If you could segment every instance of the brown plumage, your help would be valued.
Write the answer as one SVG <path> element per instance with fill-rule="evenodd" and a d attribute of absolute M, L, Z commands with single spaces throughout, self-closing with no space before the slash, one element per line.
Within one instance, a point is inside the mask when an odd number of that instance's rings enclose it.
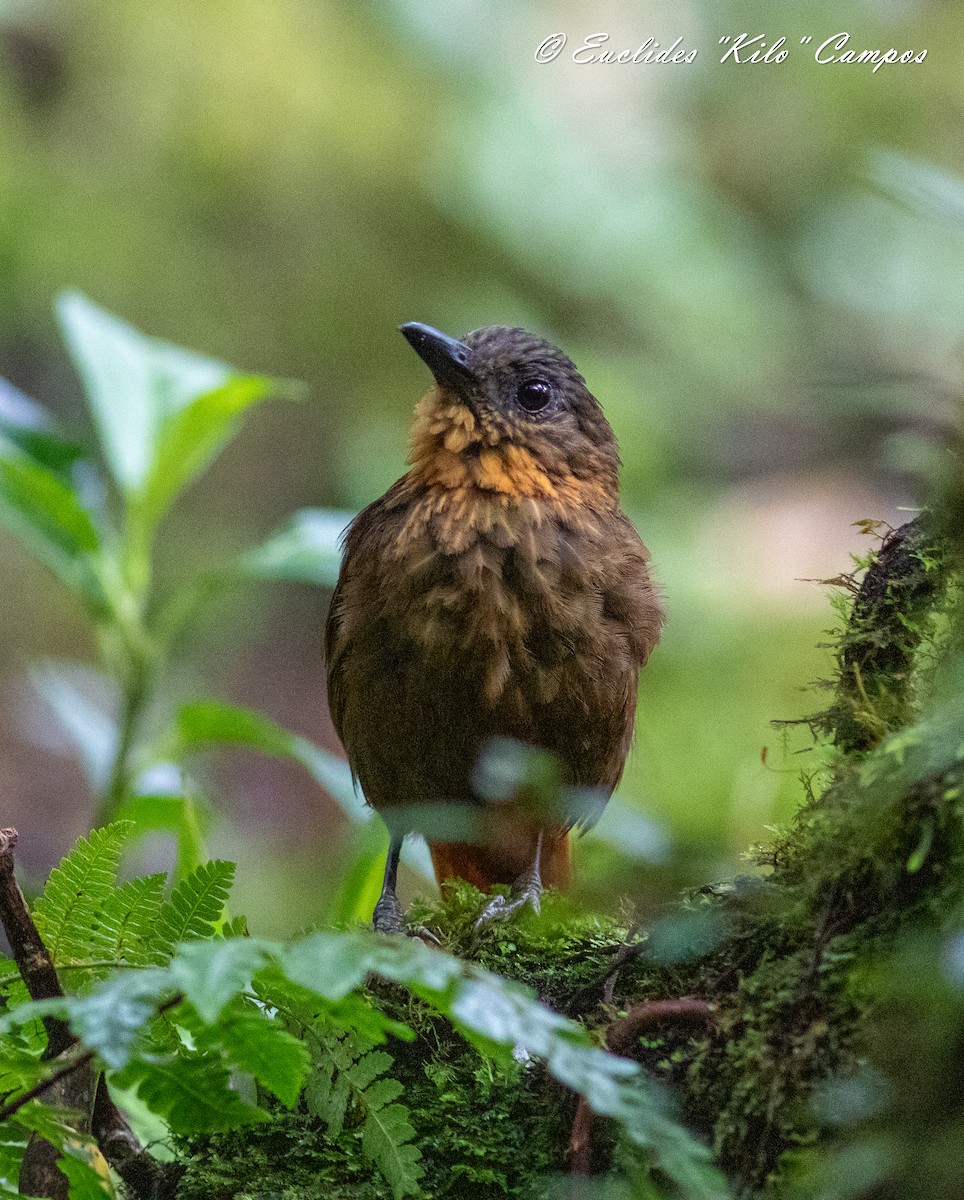
<path fill-rule="evenodd" d="M 523 797 L 501 805 L 482 803 L 472 782 L 479 753 L 491 737 L 506 737 L 549 750 L 560 760 L 564 783 L 612 792 L 620 777 L 633 732 L 638 673 L 658 639 L 663 613 L 649 576 L 647 551 L 618 504 L 618 451 L 612 430 L 575 366 L 561 350 L 523 330 L 495 327 L 478 330 L 460 342 L 416 323 L 401 328 L 437 380 L 416 408 L 408 473 L 356 517 L 347 533 L 343 563 L 326 630 L 329 701 L 333 719 L 366 798 L 387 818 L 394 837 L 375 926 L 399 930 L 402 918 L 394 895 L 395 865 L 411 807 L 461 804 L 474 820 L 455 842 L 432 838 L 431 807 L 418 823 L 429 839 L 438 879 L 460 876 L 483 888 L 511 882 L 534 866 L 547 883 L 564 886 L 570 874 L 567 817 L 534 813 Z"/>

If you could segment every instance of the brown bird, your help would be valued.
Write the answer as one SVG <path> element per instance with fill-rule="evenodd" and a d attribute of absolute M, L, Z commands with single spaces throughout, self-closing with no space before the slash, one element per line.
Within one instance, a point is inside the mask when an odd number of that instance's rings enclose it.
<path fill-rule="evenodd" d="M 566 786 L 598 789 L 607 799 L 621 776 L 634 728 L 638 674 L 658 639 L 664 614 L 648 571 L 649 555 L 619 504 L 617 444 L 601 408 L 571 360 L 552 344 L 518 328 L 488 327 L 455 340 L 424 324 L 408 323 L 400 330 L 434 375 L 435 385 L 416 406 L 408 473 L 354 519 L 346 535 L 344 557 L 325 632 L 331 716 L 365 796 L 388 822 L 392 837 L 374 928 L 389 933 L 405 929 L 395 887 L 400 848 L 418 809 L 439 882 L 458 876 L 483 889 L 514 882 L 513 900 L 496 895 L 482 919 L 506 915 L 526 901 L 537 905 L 542 883 L 565 887 L 569 878 L 569 828 L 576 815 L 541 811 L 524 789 L 507 803 L 486 802 L 474 781 L 478 757 L 489 739 L 503 736 L 555 754 Z M 450 806 L 474 819 L 453 827 Z"/>

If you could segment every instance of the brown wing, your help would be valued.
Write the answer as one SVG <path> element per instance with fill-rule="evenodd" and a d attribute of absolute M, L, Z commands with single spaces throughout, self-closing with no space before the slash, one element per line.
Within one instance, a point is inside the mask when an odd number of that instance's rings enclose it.
<path fill-rule="evenodd" d="M 342 563 L 325 626 L 324 641 L 329 709 L 335 729 L 347 750 L 348 744 L 345 716 L 350 696 L 346 667 L 354 642 L 371 622 L 372 612 L 366 606 L 366 598 L 376 607 L 379 588 L 378 576 L 382 569 L 381 546 L 386 537 L 386 525 L 393 520 L 398 521 L 399 509 L 397 499 L 398 481 L 385 495 L 358 513 L 344 534 Z"/>

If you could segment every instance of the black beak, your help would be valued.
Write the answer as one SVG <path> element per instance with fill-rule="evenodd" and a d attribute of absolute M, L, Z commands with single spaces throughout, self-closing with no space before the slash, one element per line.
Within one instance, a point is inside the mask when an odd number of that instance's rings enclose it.
<path fill-rule="evenodd" d="M 464 343 L 422 323 L 410 322 L 399 326 L 400 331 L 431 371 L 437 383 L 461 396 L 465 396 L 475 383 L 475 376 L 469 365 L 471 352 Z"/>

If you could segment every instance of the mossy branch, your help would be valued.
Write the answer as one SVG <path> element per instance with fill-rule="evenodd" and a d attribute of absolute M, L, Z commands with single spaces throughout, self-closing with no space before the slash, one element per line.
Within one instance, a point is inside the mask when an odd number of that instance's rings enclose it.
<path fill-rule="evenodd" d="M 868 751 L 912 718 L 914 701 L 913 668 L 916 654 L 928 633 L 930 621 L 944 591 L 948 577 L 945 546 L 926 513 L 888 534 L 867 570 L 855 596 L 849 620 L 837 648 L 839 672 L 835 703 L 825 717 L 825 726 L 842 752 Z"/>

